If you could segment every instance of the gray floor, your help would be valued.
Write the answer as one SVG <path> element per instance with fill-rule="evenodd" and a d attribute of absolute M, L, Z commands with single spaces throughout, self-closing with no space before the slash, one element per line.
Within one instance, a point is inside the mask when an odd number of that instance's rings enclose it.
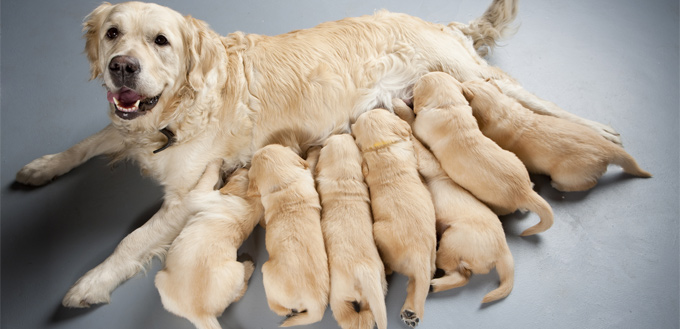
<path fill-rule="evenodd" d="M 655 178 L 638 180 L 621 174 L 619 168 L 611 168 L 595 189 L 584 193 L 561 193 L 552 189 L 545 177 L 534 177 L 539 193 L 555 207 L 555 226 L 538 237 L 520 238 L 517 234 L 537 220 L 534 214 L 503 217 L 509 244 L 516 261 L 516 283 L 509 298 L 489 306 L 480 306 L 481 297 L 497 285 L 496 274 L 475 276 L 467 287 L 429 296 L 421 328 L 486 327 L 525 328 L 678 328 L 679 324 L 679 153 L 679 13 L 677 1 L 617 0 L 580 0 L 566 1 L 522 0 L 518 20 L 520 30 L 488 58 L 518 79 L 528 89 L 574 113 L 613 126 L 622 134 L 625 146 Z M 97 158 L 43 188 L 25 188 L 14 183 L 14 174 L 26 163 L 40 155 L 61 151 L 107 125 L 105 94 L 98 81 L 88 82 L 88 64 L 82 50 L 81 21 L 101 0 L 55 1 L 3 0 L 1 10 L 2 33 L 1 60 L 1 198 L 1 327 L 6 328 L 192 328 L 189 322 L 164 311 L 152 281 L 161 264 L 156 259 L 147 272 L 131 279 L 113 292 L 111 304 L 84 310 L 71 310 L 60 307 L 61 298 L 75 280 L 110 254 L 119 241 L 154 213 L 162 199 L 161 189 L 130 164 L 109 168 L 105 160 Z M 208 22 L 221 35 L 237 30 L 254 33 L 277 34 L 348 16 L 368 14 L 380 8 L 409 13 L 434 22 L 468 21 L 480 15 L 491 1 L 440 0 L 423 2 L 362 0 L 323 2 L 308 0 L 284 1 L 192 1 L 166 0 L 164 4 Z M 274 328 L 281 319 L 267 309 L 259 268 L 266 258 L 263 231 L 259 228 L 243 247 L 259 264 L 246 295 L 219 319 L 225 328 Z M 405 278 L 393 276 L 387 298 L 389 328 L 399 328 L 398 311 L 405 295 Z M 309 328 L 337 328 L 329 310 L 323 321 Z"/>

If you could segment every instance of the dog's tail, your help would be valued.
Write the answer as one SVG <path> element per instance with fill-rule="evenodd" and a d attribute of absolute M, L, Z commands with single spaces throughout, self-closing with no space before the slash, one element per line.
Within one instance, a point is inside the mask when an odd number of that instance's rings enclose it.
<path fill-rule="evenodd" d="M 535 234 L 543 232 L 550 228 L 553 224 L 554 220 L 554 215 L 551 207 L 542 197 L 532 190 L 528 195 L 526 203 L 520 207 L 531 211 L 536 213 L 540 218 L 540 222 L 521 233 L 521 236 L 526 236 Z"/>
<path fill-rule="evenodd" d="M 386 306 L 385 307 L 384 293 L 386 289 L 386 282 L 384 277 L 380 278 L 382 273 L 360 265 L 355 269 L 353 282 L 347 282 L 355 287 L 356 291 L 346 294 L 331 293 L 331 307 L 335 318 L 341 328 L 372 329 L 377 324 L 377 329 L 386 329 L 387 325 Z"/>
<path fill-rule="evenodd" d="M 219 324 L 218 320 L 215 316 L 207 315 L 201 318 L 193 319 L 190 321 L 195 325 L 197 329 L 222 329 L 221 325 Z"/>
<path fill-rule="evenodd" d="M 357 278 L 360 283 L 364 297 L 366 300 L 378 329 L 387 329 L 387 323 L 386 308 L 384 295 L 386 288 L 385 278 L 380 276 L 382 271 L 377 271 L 362 267 L 358 271 Z M 372 323 L 370 327 L 372 329 Z"/>
<path fill-rule="evenodd" d="M 617 145 L 610 145 L 615 148 L 613 157 L 611 162 L 622 167 L 624 172 L 636 176 L 640 177 L 649 178 L 653 176 L 648 172 L 640 168 L 635 159 L 622 148 Z"/>
<path fill-rule="evenodd" d="M 516 31 L 516 27 L 510 24 L 516 19 L 519 0 L 493 0 L 492 4 L 490 5 L 482 16 L 472 21 L 467 25 L 459 25 L 460 30 L 471 38 L 475 49 L 480 56 L 486 56 L 491 49 L 496 46 L 498 40 L 511 34 Z"/>
<path fill-rule="evenodd" d="M 514 262 L 512 254 L 510 252 L 509 248 L 505 247 L 505 254 L 496 262 L 496 270 L 499 276 L 500 282 L 499 287 L 485 295 L 482 301 L 484 303 L 492 302 L 508 296 L 513 288 L 514 284 Z"/>

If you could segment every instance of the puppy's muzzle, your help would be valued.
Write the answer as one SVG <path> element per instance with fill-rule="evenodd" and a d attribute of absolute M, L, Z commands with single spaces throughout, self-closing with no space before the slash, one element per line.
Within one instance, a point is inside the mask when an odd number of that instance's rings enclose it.
<path fill-rule="evenodd" d="M 127 87 L 135 90 L 138 73 L 142 70 L 138 59 L 130 56 L 119 55 L 112 58 L 108 67 L 112 81 L 116 87 Z"/>

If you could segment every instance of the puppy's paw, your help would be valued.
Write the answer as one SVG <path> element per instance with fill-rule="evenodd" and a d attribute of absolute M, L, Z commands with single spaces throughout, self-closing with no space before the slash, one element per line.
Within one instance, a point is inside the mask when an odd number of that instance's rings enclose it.
<path fill-rule="evenodd" d="M 16 182 L 27 185 L 38 186 L 45 185 L 61 174 L 54 158 L 58 155 L 56 154 L 49 155 L 46 155 L 34 160 L 22 168 L 16 175 Z"/>
<path fill-rule="evenodd" d="M 420 320 L 417 316 L 415 312 L 414 312 L 410 310 L 406 309 L 401 312 L 400 317 L 403 322 L 410 327 L 413 328 L 417 326 Z"/>
<path fill-rule="evenodd" d="M 97 304 L 108 304 L 110 301 L 110 291 L 105 284 L 99 283 L 92 279 L 87 274 L 77 281 L 66 294 L 62 301 L 62 305 L 66 307 L 77 308 L 85 308 Z"/>

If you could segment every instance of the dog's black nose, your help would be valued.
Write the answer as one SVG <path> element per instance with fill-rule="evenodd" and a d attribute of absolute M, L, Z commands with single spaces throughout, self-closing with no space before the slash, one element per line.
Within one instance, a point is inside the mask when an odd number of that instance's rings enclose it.
<path fill-rule="evenodd" d="M 112 79 L 115 84 L 119 86 L 125 86 L 133 88 L 136 80 L 136 77 L 140 70 L 140 65 L 139 60 L 135 58 L 130 56 L 122 56 L 116 56 L 112 58 L 109 64 L 109 70 L 111 74 Z"/>

